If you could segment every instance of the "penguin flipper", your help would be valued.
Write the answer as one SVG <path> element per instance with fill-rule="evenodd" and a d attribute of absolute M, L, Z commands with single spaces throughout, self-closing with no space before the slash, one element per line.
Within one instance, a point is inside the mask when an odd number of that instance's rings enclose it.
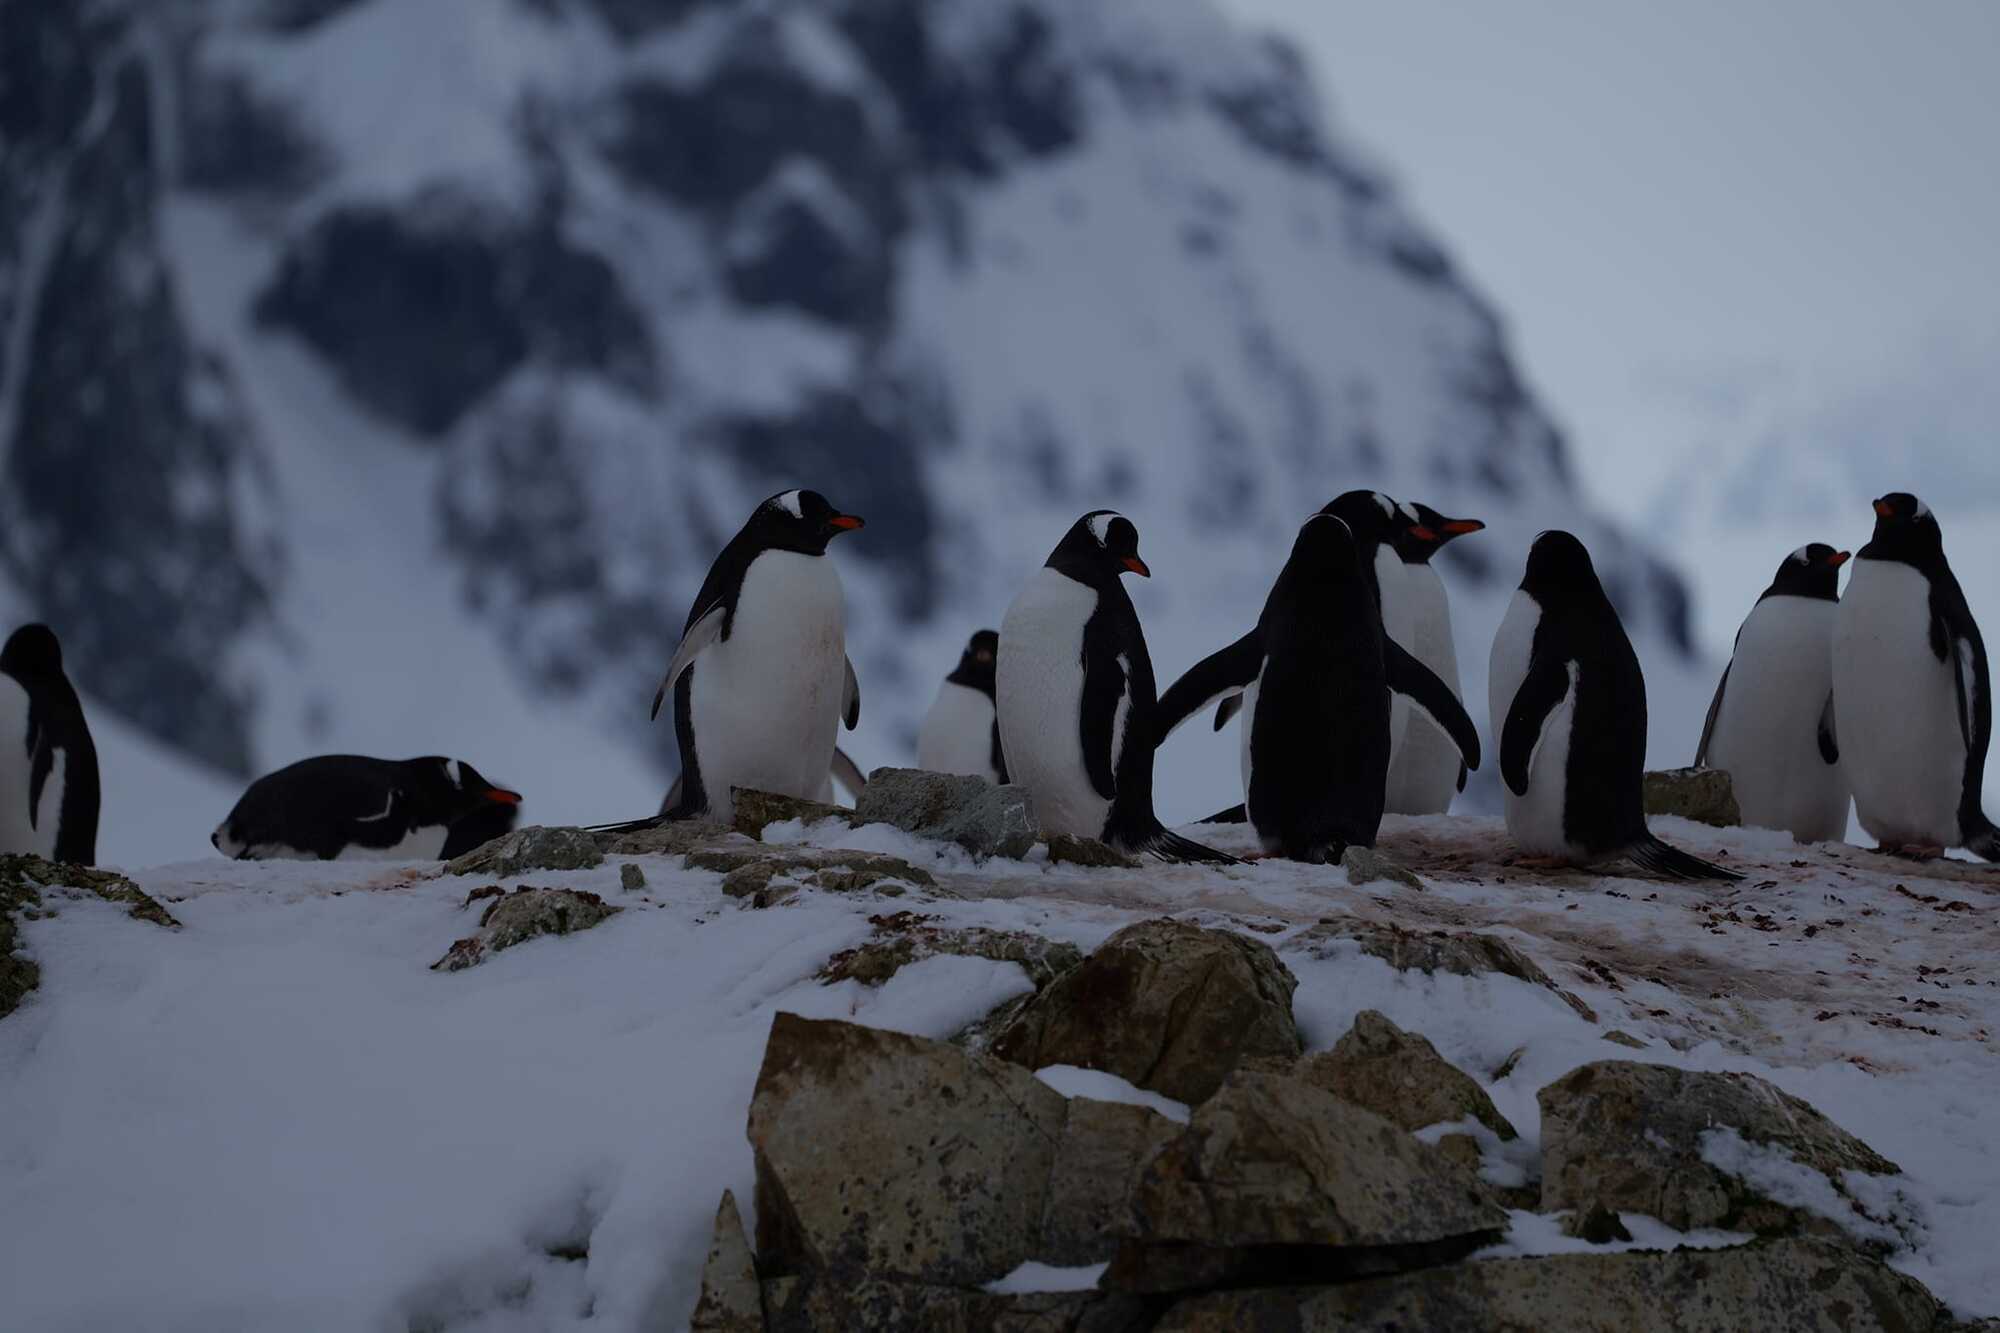
<path fill-rule="evenodd" d="M 1733 660 L 1725 667 L 1707 712 L 1694 763 L 1697 768 L 1709 766 L 1707 756 L 1724 697 Z M 1824 754 L 1827 720 L 1827 714 L 1823 713 L 1821 723 L 1822 751 Z M 1831 695 L 1827 703 L 1830 710 Z"/>
<path fill-rule="evenodd" d="M 845 727 L 852 732 L 858 723 L 861 705 L 858 681 L 850 659 L 844 657 L 844 674 L 842 708 L 842 714 Z M 850 788 L 858 792 L 859 787 Z"/>
<path fill-rule="evenodd" d="M 656 720 L 664 699 L 682 673 L 693 663 L 700 653 L 719 639 L 725 619 L 726 607 L 718 603 L 689 627 L 669 664 L 652 704 L 650 717 Z"/>
<path fill-rule="evenodd" d="M 1456 790 L 1462 794 L 1465 789 L 1467 781 L 1468 769 L 1462 760 L 1461 762 L 1456 785 Z"/>
<path fill-rule="evenodd" d="M 1548 717 L 1568 693 L 1572 683 L 1569 665 L 1544 655 L 1534 658 L 1509 710 L 1501 732 L 1501 774 L 1508 787 L 1518 796 L 1527 794 L 1532 757 L 1539 744 Z"/>
<path fill-rule="evenodd" d="M 1404 696 L 1449 736 L 1460 752 L 1466 768 L 1477 769 L 1481 758 L 1478 734 L 1463 705 L 1437 674 L 1391 639 L 1383 638 L 1384 662 L 1390 689 Z"/>
<path fill-rule="evenodd" d="M 1129 732 L 1134 724 L 1130 678 L 1113 651 L 1090 651 L 1087 644 L 1080 721 L 1081 744 L 1085 770 L 1093 789 L 1104 799 L 1116 801 L 1118 792 L 1116 747 L 1132 742 Z M 1124 714 L 1124 732 L 1119 731 L 1120 714 Z"/>
<path fill-rule="evenodd" d="M 1625 856 L 1644 869 L 1667 877 L 1681 879 L 1708 879 L 1739 882 L 1744 876 L 1682 851 L 1648 833 L 1624 852 Z"/>
<path fill-rule="evenodd" d="M 1264 659 L 1260 631 L 1253 629 L 1236 641 L 1199 662 L 1175 682 L 1160 699 L 1158 709 L 1158 735 L 1161 742 L 1190 717 L 1219 700 L 1229 713 L 1218 712 L 1216 729 L 1220 729 L 1240 704 L 1240 693 L 1256 680 Z"/>
<path fill-rule="evenodd" d="M 836 747 L 831 762 L 831 772 L 835 781 L 848 791 L 851 796 L 858 797 L 866 785 L 866 780 L 858 766 L 844 751 Z"/>
<path fill-rule="evenodd" d="M 1824 762 L 1830 766 L 1839 763 L 1839 753 L 1833 695 L 1829 690 L 1818 721 L 1817 736 L 1819 751 Z"/>

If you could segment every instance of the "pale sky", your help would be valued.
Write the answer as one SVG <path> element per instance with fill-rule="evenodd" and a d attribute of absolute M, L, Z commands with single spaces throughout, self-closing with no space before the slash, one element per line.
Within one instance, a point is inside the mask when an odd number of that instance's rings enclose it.
<path fill-rule="evenodd" d="M 1584 476 L 1604 504 L 1633 521 L 1696 437 L 1724 437 L 1779 412 L 1921 385 L 1941 346 L 1984 368 L 2000 333 L 2000 0 L 1479 0 L 1222 0 L 1253 26 L 1285 32 L 1305 49 L 1343 137 L 1369 150 L 1401 184 L 1406 199 L 1505 315 L 1524 372 L 1567 431 Z"/>

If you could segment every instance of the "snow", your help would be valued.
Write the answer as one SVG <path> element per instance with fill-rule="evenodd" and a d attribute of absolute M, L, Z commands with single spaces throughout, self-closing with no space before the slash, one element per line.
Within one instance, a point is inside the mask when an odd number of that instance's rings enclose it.
<path fill-rule="evenodd" d="M 1846 1171 L 1840 1188 L 1818 1171 L 1803 1164 L 1780 1146 L 1748 1142 L 1732 1127 L 1720 1126 L 1705 1130 L 1701 1137 L 1701 1158 L 1705 1162 L 1741 1180 L 1771 1200 L 1810 1212 L 1836 1224 L 1861 1241 L 1896 1244 L 1904 1240 L 1897 1227 L 1868 1214 L 1843 1193 L 1851 1182 L 1869 1181 L 1879 1186 L 1881 1180 L 1856 1171 Z M 1902 1231 L 1914 1224 L 1905 1217 Z"/>
<path fill-rule="evenodd" d="M 1618 1214 L 1633 1239 L 1596 1244 L 1563 1234 L 1561 1227 L 1568 1213 L 1539 1214 L 1520 1210 L 1509 1210 L 1509 1224 L 1505 1239 L 1472 1254 L 1473 1260 L 1579 1253 L 1604 1253 L 1685 1248 L 1709 1249 L 1731 1247 L 1753 1239 L 1748 1234 L 1713 1230 L 1677 1231 L 1654 1218 L 1636 1213 Z"/>
<path fill-rule="evenodd" d="M 1108 1268 L 1108 1263 L 1071 1267 L 1058 1267 L 1034 1261 L 1025 1261 L 1012 1272 L 987 1284 L 984 1289 L 994 1294 L 1009 1294 L 1084 1291 L 1094 1289 L 1099 1279 Z"/>
<path fill-rule="evenodd" d="M 1083 1098 L 1146 1107 L 1179 1124 L 1189 1124 L 1191 1113 L 1188 1105 L 1148 1090 L 1139 1088 L 1114 1073 L 1058 1063 L 1036 1071 L 1036 1078 L 1067 1098 Z"/>

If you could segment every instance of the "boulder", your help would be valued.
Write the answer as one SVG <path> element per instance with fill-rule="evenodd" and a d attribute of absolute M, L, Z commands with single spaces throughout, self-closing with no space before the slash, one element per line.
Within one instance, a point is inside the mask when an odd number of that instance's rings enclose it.
<path fill-rule="evenodd" d="M 163 906 L 122 875 L 75 864 L 49 861 L 30 854 L 0 855 L 0 1019 L 8 1016 L 39 983 L 41 974 L 39 964 L 18 952 L 20 941 L 17 917 L 31 919 L 54 911 L 46 903 L 50 897 L 90 897 L 125 907 L 130 917 L 173 930 L 181 925 Z"/>
<path fill-rule="evenodd" d="M 1642 797 L 1645 815 L 1676 816 L 1718 827 L 1731 827 L 1741 824 L 1741 815 L 1730 774 L 1723 769 L 1693 767 L 1646 772 L 1643 777 Z"/>
<path fill-rule="evenodd" d="M 1468 1075 L 1443 1059 L 1425 1037 L 1403 1031 L 1378 1011 L 1364 1010 L 1331 1050 L 1308 1056 L 1292 1069 L 1293 1076 L 1411 1131 L 1441 1123 L 1475 1119 L 1504 1140 L 1513 1140 L 1518 1132 L 1497 1110 L 1485 1090 Z"/>
<path fill-rule="evenodd" d="M 1567 1333 L 1737 1333 L 1741 1330 L 1782 1329 L 1808 1333 L 1858 1333 L 1861 1329 L 1914 1333 L 1944 1333 L 1950 1321 L 1922 1284 L 1844 1246 L 1821 1239 L 1799 1238 L 1720 1249 L 1567 1254 L 1469 1263 L 1328 1287 L 1236 1291 L 1199 1296 L 1176 1304 L 1155 1327 L 1155 1333 L 1230 1333 L 1244 1329 L 1284 1329 L 1299 1333 L 1403 1333 L 1415 1329 L 1560 1329 Z"/>
<path fill-rule="evenodd" d="M 871 773 L 857 800 L 854 816 L 857 823 L 886 823 L 917 836 L 956 844 L 977 856 L 1024 857 L 1042 835 L 1026 789 L 1011 785 L 996 786 L 980 777 L 934 773 L 916 769 L 880 768 Z"/>
<path fill-rule="evenodd" d="M 906 965 L 932 956 L 947 955 L 978 957 L 1019 964 L 1038 990 L 1082 962 L 1078 948 L 1030 932 L 981 928 L 943 928 L 928 924 L 929 919 L 911 911 L 870 917 L 873 935 L 861 945 L 834 953 L 816 976 L 825 983 L 854 979 L 868 985 L 880 985 Z"/>
<path fill-rule="evenodd" d="M 1349 877 L 1350 883 L 1357 886 L 1377 882 L 1391 882 L 1410 888 L 1421 890 L 1424 886 L 1421 880 L 1414 872 L 1382 855 L 1373 848 L 1350 846 L 1343 851 L 1341 862 Z"/>
<path fill-rule="evenodd" d="M 1298 982 L 1267 944 L 1238 934 L 1163 918 L 1138 923 L 1118 931 L 1079 965 L 1032 998 L 994 1042 L 993 1054 L 1033 1069 L 1064 1063 L 1111 1072 L 1138 1086 L 1190 1104 L 1207 1099 L 1244 1057 L 1296 1058 L 1302 1050 L 1290 1003 Z"/>
<path fill-rule="evenodd" d="M 804 848 L 779 850 L 750 843 L 734 846 L 711 847 L 692 850 L 684 859 L 684 868 L 730 873 L 748 867 L 757 867 L 766 877 L 784 873 L 834 891 L 850 891 L 871 887 L 882 880 L 892 879 L 929 889 L 935 887 L 935 879 L 929 872 L 893 856 L 854 850 Z"/>
<path fill-rule="evenodd" d="M 1855 1223 L 1874 1229 L 1848 1194 L 1844 1172 L 1889 1175 L 1900 1169 L 1803 1101 L 1750 1074 L 1688 1071 L 1662 1065 L 1619 1060 L 1586 1064 L 1541 1090 L 1544 1212 L 1562 1209 L 1644 1213 L 1682 1231 L 1709 1228 L 1776 1234 L 1832 1228 L 1828 1222 L 1768 1193 L 1704 1157 L 1714 1152 L 1714 1135 L 1732 1133 L 1745 1143 L 1783 1151 L 1799 1171 L 1823 1177 L 1831 1193 L 1855 1209 Z"/>
<path fill-rule="evenodd" d="M 1138 868 L 1142 864 L 1139 859 L 1095 839 L 1056 832 L 1047 838 L 1048 859 L 1051 864 L 1070 864 L 1092 868 Z"/>
<path fill-rule="evenodd" d="M 1118 1247 L 1118 1237 L 1131 1231 L 1133 1203 L 1149 1165 L 1157 1154 L 1182 1135 L 1183 1127 L 1148 1107 L 1076 1097 L 1069 1100 L 1067 1114 L 1057 1146 L 1042 1226 L 1044 1250 L 1069 1256 L 1070 1263 L 1090 1263 L 1111 1260 Z"/>
<path fill-rule="evenodd" d="M 830 804 L 746 788 L 731 788 L 734 815 L 733 826 L 735 831 L 754 839 L 759 838 L 768 824 L 796 820 L 810 825 L 830 818 L 850 827 L 857 822 L 850 811 Z"/>
<path fill-rule="evenodd" d="M 620 888 L 629 892 L 645 889 L 647 883 L 645 875 L 641 867 L 633 862 L 626 862 L 620 866 Z"/>
<path fill-rule="evenodd" d="M 758 1268 L 771 1276 L 826 1272 L 844 1280 L 863 1275 L 920 1283 L 974 1286 L 1000 1278 L 1030 1258 L 1061 1262 L 1062 1256 L 1042 1253 L 1040 1235 L 1050 1178 L 1066 1115 L 1066 1100 L 1023 1069 L 939 1042 L 837 1021 L 818 1021 L 780 1012 L 774 1019 L 750 1111 L 748 1131 L 756 1162 Z"/>
<path fill-rule="evenodd" d="M 716 1216 L 713 1238 L 703 1272 L 699 1299 L 691 1317 L 690 1333 L 762 1333 L 765 1326 L 762 1301 L 757 1274 L 733 1193 L 725 1189 Z"/>
<path fill-rule="evenodd" d="M 1005 1294 L 871 1278 L 843 1280 L 816 1276 L 780 1278 L 764 1283 L 764 1305 L 770 1333 L 827 1333 L 832 1330 L 920 1330 L 924 1333 L 1137 1333 L 1147 1327 L 1144 1304 L 1129 1297 L 1093 1291 Z"/>
<path fill-rule="evenodd" d="M 1577 996 L 1561 988 L 1529 956 L 1496 935 L 1441 930 L 1413 931 L 1394 924 L 1353 917 L 1326 919 L 1294 938 L 1291 946 L 1306 949 L 1316 958 L 1328 958 L 1335 941 L 1354 940 L 1365 954 L 1381 959 L 1399 970 L 1439 971 L 1466 976 L 1494 973 L 1509 976 L 1550 990 L 1588 1022 L 1598 1021 L 1595 1012 Z"/>
<path fill-rule="evenodd" d="M 432 965 L 432 970 L 457 971 L 484 962 L 489 955 L 542 935 L 565 935 L 593 927 L 623 909 L 607 903 L 596 894 L 574 890 L 523 886 L 508 894 L 493 898 L 481 916 L 479 932 L 456 941 L 444 956 Z"/>
<path fill-rule="evenodd" d="M 705 821 L 679 820 L 620 830 L 593 831 L 592 836 L 600 851 L 608 855 L 684 855 L 696 849 L 732 838 L 732 830 L 721 824 Z"/>
<path fill-rule="evenodd" d="M 478 874 L 504 878 L 535 870 L 567 870 L 592 868 L 602 863 L 604 855 L 592 834 L 580 828 L 529 826 L 493 840 L 445 864 L 444 870 L 454 875 Z"/>

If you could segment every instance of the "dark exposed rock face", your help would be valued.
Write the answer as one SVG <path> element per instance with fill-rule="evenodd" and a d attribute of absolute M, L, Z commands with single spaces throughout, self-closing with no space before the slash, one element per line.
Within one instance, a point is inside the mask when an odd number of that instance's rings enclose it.
<path fill-rule="evenodd" d="M 623 909 L 606 903 L 596 894 L 574 890 L 524 887 L 491 899 L 481 915 L 478 932 L 456 941 L 442 958 L 432 965 L 433 970 L 458 971 L 486 961 L 492 954 L 544 935 L 567 935 L 596 926 Z"/>
<path fill-rule="evenodd" d="M 875 769 L 857 801 L 853 817 L 857 823 L 887 823 L 921 837 L 954 843 L 977 856 L 1024 857 L 1041 834 L 1027 790 L 1015 785 L 997 786 L 979 777 L 930 773 L 918 769 Z"/>
<path fill-rule="evenodd" d="M 1730 774 L 1725 770 L 1709 768 L 1684 768 L 1645 772 L 1643 787 L 1643 802 L 1646 815 L 1672 815 L 1719 827 L 1730 827 L 1741 824 L 1741 811 L 1734 794 Z"/>
<path fill-rule="evenodd" d="M 1468 1075 L 1443 1059 L 1427 1039 L 1399 1028 L 1376 1010 L 1363 1010 L 1350 1030 L 1331 1050 L 1306 1057 L 1290 1072 L 1296 1077 L 1353 1104 L 1369 1110 L 1408 1131 L 1472 1117 L 1504 1140 L 1516 1138 L 1516 1130 L 1496 1109 L 1487 1093 Z"/>

